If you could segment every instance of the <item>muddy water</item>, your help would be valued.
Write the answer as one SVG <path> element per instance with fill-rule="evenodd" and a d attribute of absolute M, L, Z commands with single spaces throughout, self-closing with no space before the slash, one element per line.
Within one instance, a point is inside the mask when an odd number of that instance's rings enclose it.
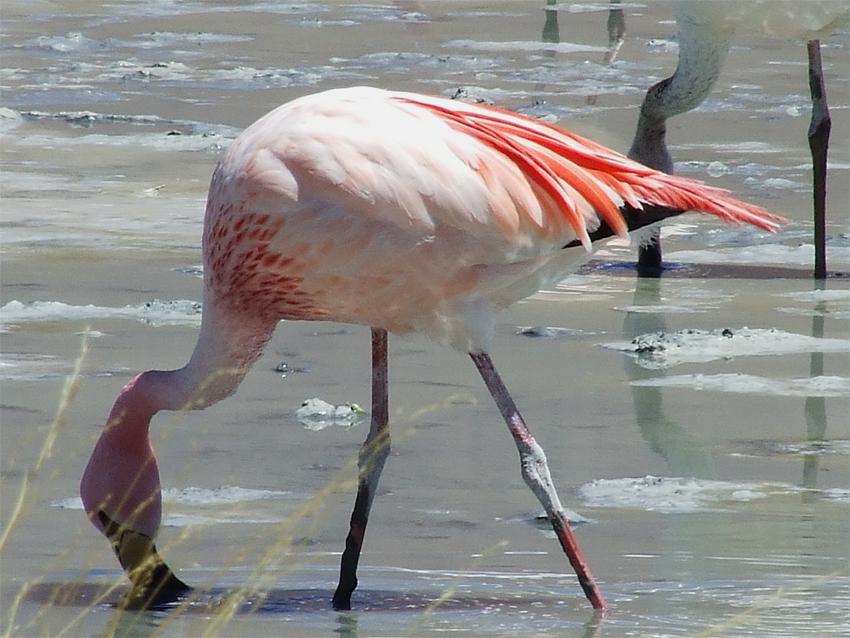
<path fill-rule="evenodd" d="M 416 338 L 391 340 L 393 444 L 367 538 L 353 613 L 328 610 L 353 492 L 354 461 L 365 423 L 298 420 L 296 409 L 308 398 L 368 405 L 368 330 L 335 324 L 285 323 L 236 396 L 202 413 L 160 416 L 153 429 L 165 490 L 165 520 L 159 544 L 175 569 L 199 591 L 185 608 L 129 616 L 114 609 L 124 583 L 107 544 L 84 519 L 76 499 L 78 478 L 115 394 L 135 371 L 181 366 L 192 348 L 200 317 L 199 238 L 206 185 L 217 156 L 239 130 L 276 104 L 311 91 L 360 83 L 448 95 L 459 91 L 547 119 L 621 149 L 628 148 L 643 91 L 675 67 L 676 49 L 670 3 L 623 3 L 627 37 L 613 64 L 606 63 L 607 3 L 564 4 L 557 13 L 520 2 L 272 3 L 154 2 L 137 4 L 82 2 L 4 2 L 2 32 L 2 352 L 2 525 L 14 524 L 0 556 L 3 631 L 16 636 L 324 636 L 527 635 L 646 636 L 715 635 L 826 636 L 845 632 L 850 601 L 850 434 L 848 430 L 850 285 L 838 278 L 817 289 L 801 274 L 811 261 L 805 52 L 802 43 L 739 34 L 714 93 L 699 110 L 670 122 L 671 149 L 679 172 L 722 185 L 797 222 L 773 238 L 687 216 L 665 229 L 666 256 L 679 266 L 667 279 L 637 283 L 628 266 L 631 249 L 615 242 L 601 249 L 591 266 L 501 315 L 493 356 L 548 456 L 565 505 L 589 521 L 576 526 L 579 540 L 612 606 L 604 622 L 593 616 L 519 476 L 513 446 L 467 358 Z M 824 53 L 833 119 L 828 256 L 835 270 L 850 270 L 847 33 L 826 39 Z M 45 449 L 65 381 L 85 345 L 77 391 L 62 414 L 55 444 Z M 758 267 L 793 269 L 787 278 L 730 278 Z M 249 588 L 231 618 L 225 601 L 242 587 Z"/>

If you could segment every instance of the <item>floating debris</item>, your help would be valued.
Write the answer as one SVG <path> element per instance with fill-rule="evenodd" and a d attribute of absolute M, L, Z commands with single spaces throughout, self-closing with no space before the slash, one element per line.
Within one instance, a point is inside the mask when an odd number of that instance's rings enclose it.
<path fill-rule="evenodd" d="M 282 378 L 287 378 L 292 373 L 308 373 L 311 371 L 309 368 L 301 366 L 291 366 L 285 361 L 281 361 L 272 368 L 273 371 L 280 374 Z"/>
<path fill-rule="evenodd" d="M 596 523 L 595 519 L 584 516 L 573 510 L 564 507 L 564 512 L 570 524 L 573 526 L 589 523 Z M 550 528 L 549 518 L 545 511 L 541 510 L 534 514 L 532 520 L 537 526 L 548 531 Z"/>
<path fill-rule="evenodd" d="M 346 403 L 335 405 L 315 397 L 305 400 L 295 413 L 297 420 L 310 430 L 318 431 L 334 425 L 346 428 L 351 428 L 362 421 L 367 412 L 355 403 Z"/>
<path fill-rule="evenodd" d="M 791 484 L 765 481 L 758 482 L 710 480 L 684 477 L 660 477 L 648 475 L 643 477 L 595 480 L 580 487 L 578 493 L 588 506 L 639 509 L 669 514 L 705 511 L 728 511 L 729 505 L 775 496 L 798 494 L 803 490 Z"/>
<path fill-rule="evenodd" d="M 450 99 L 473 103 L 484 104 L 492 106 L 496 104 L 494 101 L 480 94 L 473 89 L 461 86 L 457 88 L 449 95 Z"/>
<path fill-rule="evenodd" d="M 517 328 L 516 334 L 534 338 L 542 338 L 549 339 L 580 336 L 590 334 L 594 334 L 582 330 L 548 326 L 526 326 Z"/>
<path fill-rule="evenodd" d="M 202 310 L 202 303 L 191 300 L 163 300 L 155 299 L 142 304 L 119 307 L 106 307 L 89 304 L 84 306 L 67 304 L 57 301 L 34 301 L 25 303 L 15 300 L 10 301 L 0 308 L 0 326 L 18 325 L 26 323 L 74 321 L 117 318 L 138 320 L 153 326 L 188 325 L 200 325 Z"/>
<path fill-rule="evenodd" d="M 821 338 L 791 333 L 772 328 L 753 328 L 744 327 L 734 330 L 727 328 L 710 330 L 688 329 L 670 333 L 659 332 L 640 335 L 628 342 L 606 343 L 603 347 L 622 351 L 636 358 L 638 365 L 648 369 L 663 369 L 686 363 L 701 363 L 740 356 L 759 356 L 817 352 L 850 352 L 850 339 Z"/>

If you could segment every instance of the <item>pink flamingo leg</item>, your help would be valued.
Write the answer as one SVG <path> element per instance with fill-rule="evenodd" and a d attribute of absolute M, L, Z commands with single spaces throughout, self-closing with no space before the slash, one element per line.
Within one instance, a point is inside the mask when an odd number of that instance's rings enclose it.
<path fill-rule="evenodd" d="M 596 610 L 605 610 L 606 603 L 586 563 L 561 505 L 551 477 L 545 454 L 542 448 L 534 439 L 487 353 L 469 353 L 482 377 L 490 393 L 494 399 L 513 437 L 519 453 L 523 478 L 543 506 L 562 547 L 576 573 L 579 582 L 587 598 Z"/>
<path fill-rule="evenodd" d="M 350 527 L 341 561 L 339 584 L 333 597 L 333 607 L 337 610 L 351 610 L 351 595 L 357 585 L 356 572 L 371 506 L 384 464 L 390 452 L 390 440 L 388 424 L 388 389 L 387 334 L 386 330 L 372 328 L 372 418 L 369 433 L 360 450 L 358 459 L 359 477 L 358 491 L 350 521 Z"/>

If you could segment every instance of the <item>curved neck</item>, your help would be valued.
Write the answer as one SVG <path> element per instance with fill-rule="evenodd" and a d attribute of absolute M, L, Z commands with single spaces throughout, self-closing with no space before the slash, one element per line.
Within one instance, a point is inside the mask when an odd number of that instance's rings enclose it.
<path fill-rule="evenodd" d="M 179 370 L 145 372 L 132 379 L 120 393 L 83 474 L 80 491 L 86 511 L 93 523 L 112 540 L 122 564 L 131 572 L 148 554 L 148 548 L 159 528 L 161 515 L 161 492 L 158 468 L 149 435 L 150 420 L 159 410 L 178 410 L 201 409 L 226 397 L 234 392 L 272 333 L 277 320 L 260 319 L 241 313 L 226 313 L 212 301 L 205 300 L 202 325 L 196 346 L 188 364 Z M 124 526 L 148 539 L 129 554 L 123 548 L 115 525 Z"/>
<path fill-rule="evenodd" d="M 729 49 L 734 27 L 728 24 L 720 13 L 707 13 L 699 16 L 696 11 L 682 9 L 677 17 L 679 46 L 679 58 L 675 73 L 650 88 L 642 104 L 635 136 L 628 156 L 651 167 L 672 174 L 672 161 L 666 147 L 666 119 L 695 108 L 705 99 L 719 75 Z"/>
<path fill-rule="evenodd" d="M 125 386 L 116 400 L 103 435 L 112 441 L 132 445 L 146 441 L 151 418 L 161 410 L 179 411 L 203 409 L 233 394 L 252 365 L 260 355 L 265 344 L 272 334 L 277 321 L 230 315 L 212 302 L 205 302 L 200 333 L 190 360 L 184 367 L 174 370 L 151 370 L 138 375 Z"/>

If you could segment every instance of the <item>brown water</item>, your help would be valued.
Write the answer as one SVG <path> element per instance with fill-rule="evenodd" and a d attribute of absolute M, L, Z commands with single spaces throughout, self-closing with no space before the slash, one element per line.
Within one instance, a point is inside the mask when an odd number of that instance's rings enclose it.
<path fill-rule="evenodd" d="M 547 453 L 565 505 L 591 521 L 577 526 L 578 539 L 612 607 L 604 621 L 593 616 L 547 526 L 535 523 L 536 502 L 519 477 L 513 445 L 468 359 L 420 339 L 390 339 L 393 443 L 367 537 L 353 613 L 335 613 L 328 608 L 353 495 L 353 464 L 365 425 L 304 426 L 293 413 L 309 397 L 368 405 L 368 330 L 335 324 L 285 323 L 236 396 L 202 413 L 159 416 L 153 430 L 166 494 L 160 546 L 172 566 L 199 591 L 187 607 L 133 615 L 115 610 L 124 580 L 107 544 L 87 522 L 76 500 L 78 479 L 115 394 L 139 370 L 182 366 L 192 348 L 199 319 L 199 242 L 205 189 L 217 155 L 241 128 L 278 103 L 312 91 L 356 83 L 450 95 L 459 88 L 627 149 L 644 89 L 673 70 L 676 57 L 670 3 L 625 3 L 626 39 L 614 64 L 606 65 L 606 3 L 582 3 L 547 14 L 536 3 L 402 2 L 381 4 L 180 2 L 104 3 L 86 2 L 5 2 L 2 11 L 2 201 L 1 518 L 9 538 L 0 555 L 2 630 L 11 636 L 431 636 L 449 632 L 473 636 L 815 636 L 846 635 L 850 602 L 850 364 L 850 285 L 840 277 L 817 289 L 805 276 L 759 279 L 723 276 L 759 266 L 805 270 L 811 261 L 807 69 L 803 43 L 740 34 L 715 90 L 702 108 L 670 122 L 671 149 L 680 173 L 712 181 L 797 222 L 773 238 L 689 216 L 667 226 L 665 256 L 683 266 L 663 280 L 635 282 L 627 246 L 606 246 L 589 268 L 501 315 L 493 357 Z M 847 32 L 827 39 L 823 52 L 833 119 L 828 227 L 830 265 L 850 270 Z M 78 391 L 66 407 L 53 448 L 44 449 L 64 386 L 86 340 Z M 636 335 L 679 332 L 652 355 L 619 351 Z M 251 589 L 231 619 L 224 601 L 245 586 Z M 526 326 L 562 327 L 545 338 L 517 334 Z"/>

